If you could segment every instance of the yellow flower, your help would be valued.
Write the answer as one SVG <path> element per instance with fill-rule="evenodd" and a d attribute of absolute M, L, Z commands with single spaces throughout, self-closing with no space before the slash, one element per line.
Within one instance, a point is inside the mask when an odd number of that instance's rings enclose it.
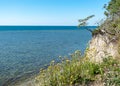
<path fill-rule="evenodd" d="M 66 62 L 70 62 L 71 61 L 67 59 Z"/>
<path fill-rule="evenodd" d="M 74 76 L 69 77 L 72 79 L 73 77 Z"/>

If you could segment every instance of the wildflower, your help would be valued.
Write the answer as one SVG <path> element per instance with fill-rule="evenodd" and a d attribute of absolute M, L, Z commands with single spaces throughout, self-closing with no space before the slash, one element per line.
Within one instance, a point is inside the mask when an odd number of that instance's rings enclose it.
<path fill-rule="evenodd" d="M 80 53 L 80 50 L 76 50 L 75 53 L 75 54 Z"/>
<path fill-rule="evenodd" d="M 114 67 L 117 67 L 117 64 L 114 64 Z"/>
<path fill-rule="evenodd" d="M 73 77 L 74 76 L 69 77 L 72 79 Z"/>
<path fill-rule="evenodd" d="M 67 59 L 66 62 L 70 62 L 71 61 Z"/>
<path fill-rule="evenodd" d="M 52 63 L 56 62 L 54 61 L 54 60 L 50 62 Z"/>

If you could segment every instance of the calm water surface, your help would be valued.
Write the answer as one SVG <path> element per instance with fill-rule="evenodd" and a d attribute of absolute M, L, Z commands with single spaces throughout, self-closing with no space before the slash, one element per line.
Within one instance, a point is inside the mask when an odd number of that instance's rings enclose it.
<path fill-rule="evenodd" d="M 29 72 L 36 71 L 40 69 L 42 67 L 47 64 L 52 60 L 58 60 L 58 56 L 62 56 L 67 55 L 74 52 L 76 50 L 80 50 L 83 52 L 88 42 L 91 38 L 91 33 L 84 29 L 79 29 L 81 30 L 75 29 L 66 30 L 62 29 L 60 30 L 20 30 L 12 30 L 0 31 L 0 86 L 7 80 L 11 79 L 9 78 L 14 78 L 18 76 L 21 76 Z M 75 26 L 74 28 L 76 28 Z"/>

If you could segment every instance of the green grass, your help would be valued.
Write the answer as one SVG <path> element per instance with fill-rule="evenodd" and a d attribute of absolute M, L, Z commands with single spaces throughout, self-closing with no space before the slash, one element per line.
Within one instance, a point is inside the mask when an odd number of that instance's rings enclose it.
<path fill-rule="evenodd" d="M 97 82 L 104 84 L 104 86 L 111 86 L 115 85 L 116 86 L 120 86 L 120 62 L 116 60 L 112 59 L 112 57 L 108 57 L 101 63 L 93 63 L 86 59 L 86 57 L 82 57 L 80 53 L 80 51 L 74 51 L 76 52 L 71 55 L 71 59 L 70 60 L 67 58 L 62 59 L 60 63 L 55 64 L 55 62 L 53 61 L 51 62 L 49 67 L 46 69 L 41 69 L 40 73 L 36 78 L 36 83 L 40 85 L 38 86 L 80 86 L 84 86 L 92 84 L 95 84 Z"/>

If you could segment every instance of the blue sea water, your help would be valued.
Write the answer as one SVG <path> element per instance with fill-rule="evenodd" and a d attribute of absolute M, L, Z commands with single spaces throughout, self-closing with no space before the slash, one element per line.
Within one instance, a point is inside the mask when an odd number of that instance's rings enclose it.
<path fill-rule="evenodd" d="M 19 76 L 24 76 L 24 74 L 31 72 L 37 71 L 41 68 L 50 63 L 51 60 L 55 60 L 58 61 L 58 56 L 64 56 L 74 52 L 76 50 L 81 50 L 83 53 L 85 49 L 89 40 L 91 39 L 91 33 L 82 27 L 83 28 L 78 29 L 77 27 L 73 26 L 0 26 L 0 86 L 8 80 L 12 78 L 15 78 Z M 91 28 L 96 28 L 94 27 L 88 27 Z"/>

